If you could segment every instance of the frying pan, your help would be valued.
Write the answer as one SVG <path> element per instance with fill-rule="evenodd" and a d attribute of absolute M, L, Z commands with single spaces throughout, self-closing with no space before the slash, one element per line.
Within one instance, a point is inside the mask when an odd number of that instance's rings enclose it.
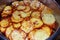
<path fill-rule="evenodd" d="M 55 40 L 55 39 L 60 33 L 60 12 L 57 11 L 60 11 L 60 10 L 55 10 L 55 11 L 54 15 L 58 23 L 59 24 L 57 29 L 56 30 L 47 40 Z M 0 40 L 8 40 L 4 35 L 0 32 Z M 54 1 L 57 5 L 59 4 Z M 8 3 L 8 2 L 9 1 L 5 2 Z M 11 2 L 10 0 L 9 2 Z"/>

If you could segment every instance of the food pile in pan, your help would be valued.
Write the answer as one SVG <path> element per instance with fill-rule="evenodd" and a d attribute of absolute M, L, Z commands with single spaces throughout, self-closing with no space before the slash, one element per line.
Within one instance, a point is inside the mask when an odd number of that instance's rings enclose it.
<path fill-rule="evenodd" d="M 10 40 L 45 40 L 50 37 L 53 31 L 51 31 L 55 28 L 56 24 L 55 26 L 56 22 L 56 20 L 53 14 L 54 12 L 49 8 L 44 5 L 38 1 L 34 0 L 35 1 L 31 1 L 27 0 L 28 1 L 16 1 L 11 4 L 13 5 L 7 6 L 3 9 L 3 10 L 1 14 L 0 28 L 0 32 L 1 32 Z"/>

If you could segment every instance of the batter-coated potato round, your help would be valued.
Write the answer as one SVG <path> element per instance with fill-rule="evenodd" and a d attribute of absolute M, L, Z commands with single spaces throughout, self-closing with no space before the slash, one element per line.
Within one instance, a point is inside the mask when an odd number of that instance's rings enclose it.
<path fill-rule="evenodd" d="M 29 21 L 24 21 L 22 24 L 21 29 L 27 33 L 28 33 L 33 30 L 34 25 Z"/>
<path fill-rule="evenodd" d="M 21 11 L 20 10 L 20 14 L 22 18 L 25 18 L 30 16 L 31 15 L 31 11 L 27 12 L 28 13 Z"/>
<path fill-rule="evenodd" d="M 11 19 L 12 21 L 13 22 L 17 22 L 15 23 L 22 21 L 24 19 L 20 17 L 20 12 L 19 11 L 15 11 L 12 15 Z"/>
<path fill-rule="evenodd" d="M 28 6 L 26 6 L 25 10 L 22 11 L 27 12 L 31 11 L 30 10 L 30 7 Z"/>
<path fill-rule="evenodd" d="M 21 17 L 24 18 L 28 17 L 28 14 L 22 11 L 20 11 Z"/>
<path fill-rule="evenodd" d="M 6 37 L 10 37 L 9 36 L 14 29 L 12 25 L 7 28 L 5 33 Z"/>
<path fill-rule="evenodd" d="M 24 10 L 25 8 L 25 6 L 19 5 L 17 8 L 17 10 Z"/>
<path fill-rule="evenodd" d="M 32 13 L 31 16 L 31 17 L 36 18 L 40 18 L 40 14 L 41 15 L 39 11 L 36 11 Z"/>
<path fill-rule="evenodd" d="M 16 28 L 17 29 L 21 27 L 21 24 L 19 23 L 13 23 L 14 28 Z"/>
<path fill-rule="evenodd" d="M 1 20 L 0 25 L 1 23 L 1 27 L 8 27 L 9 23 L 10 22 L 6 19 L 2 19 L 4 20 Z"/>
<path fill-rule="evenodd" d="M 25 40 L 26 34 L 22 31 L 19 32 L 18 30 L 14 30 L 11 34 L 11 36 L 12 40 Z"/>
<path fill-rule="evenodd" d="M 55 22 L 56 21 L 54 16 L 52 15 L 54 14 L 43 13 L 42 15 L 42 19 L 45 24 L 50 25 L 54 24 Z"/>
<path fill-rule="evenodd" d="M 36 1 L 32 1 L 30 5 L 32 9 L 38 9 L 40 5 L 40 2 L 35 0 Z"/>
<path fill-rule="evenodd" d="M 49 35 L 51 35 L 51 31 L 52 32 L 50 28 L 48 27 L 50 26 L 44 25 L 42 28 L 43 32 L 44 31 Z"/>
<path fill-rule="evenodd" d="M 45 6 L 45 4 L 44 6 L 41 2 L 38 10 L 41 12 L 44 10 Z"/>
<path fill-rule="evenodd" d="M 24 2 L 23 1 L 19 1 L 20 6 L 21 5 L 24 5 Z"/>
<path fill-rule="evenodd" d="M 3 13 L 1 13 L 2 17 L 7 17 L 7 16 L 12 14 L 12 7 L 10 6 L 6 6 L 3 11 Z"/>
<path fill-rule="evenodd" d="M 38 28 L 42 26 L 43 24 L 42 20 L 37 18 L 31 18 L 30 20 L 34 25 L 35 27 L 33 28 Z"/>
<path fill-rule="evenodd" d="M 7 28 L 0 27 L 0 31 L 3 33 L 5 33 L 6 29 Z"/>
<path fill-rule="evenodd" d="M 44 7 L 44 11 L 43 9 L 42 14 L 47 14 L 45 13 L 49 14 L 53 14 L 54 13 L 50 8 L 46 7 Z"/>
<path fill-rule="evenodd" d="M 23 0 L 23 1 L 26 6 L 30 5 L 31 1 L 32 0 Z"/>
<path fill-rule="evenodd" d="M 50 35 L 46 34 L 46 32 L 42 30 L 37 30 L 30 32 L 29 35 L 30 40 L 46 40 L 49 36 Z"/>
<path fill-rule="evenodd" d="M 16 1 L 12 3 L 12 6 L 16 7 L 19 6 L 19 1 Z"/>

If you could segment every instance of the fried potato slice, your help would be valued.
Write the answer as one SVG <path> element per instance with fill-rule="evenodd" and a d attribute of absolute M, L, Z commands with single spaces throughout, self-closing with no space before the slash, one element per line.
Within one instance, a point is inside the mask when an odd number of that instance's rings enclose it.
<path fill-rule="evenodd" d="M 11 19 L 13 23 L 14 22 L 17 23 L 23 20 L 24 19 L 20 17 L 20 12 L 19 11 L 15 11 L 12 15 Z"/>
<path fill-rule="evenodd" d="M 25 40 L 26 34 L 22 31 L 19 32 L 18 30 L 14 30 L 11 34 L 11 36 L 12 40 Z"/>
<path fill-rule="evenodd" d="M 14 29 L 12 25 L 7 28 L 5 33 L 6 37 L 10 37 L 9 36 Z"/>
<path fill-rule="evenodd" d="M 29 12 L 30 10 L 30 6 L 26 6 L 25 10 L 22 10 L 25 12 Z"/>
<path fill-rule="evenodd" d="M 28 13 L 21 11 L 20 10 L 21 17 L 24 18 L 29 17 L 31 15 L 31 11 L 27 12 Z"/>
<path fill-rule="evenodd" d="M 50 25 L 54 24 L 56 20 L 55 19 L 54 15 L 52 14 L 47 13 L 43 13 L 42 15 L 42 19 L 45 24 Z"/>
<path fill-rule="evenodd" d="M 30 18 L 32 11 L 28 11 L 30 12 L 26 12 L 28 18 L 29 16 Z"/>
<path fill-rule="evenodd" d="M 43 9 L 42 14 L 47 14 L 45 13 L 49 14 L 53 14 L 54 13 L 50 8 L 46 7 L 44 7 L 44 11 Z"/>
<path fill-rule="evenodd" d="M 29 21 L 23 21 L 21 28 L 21 29 L 27 33 L 28 33 L 33 30 L 34 25 Z"/>
<path fill-rule="evenodd" d="M 41 13 L 43 11 L 46 6 L 41 3 L 40 4 L 39 9 L 38 9 Z"/>
<path fill-rule="evenodd" d="M 31 1 L 32 0 L 23 0 L 23 1 L 26 6 L 29 6 Z"/>
<path fill-rule="evenodd" d="M 12 6 L 16 7 L 19 6 L 19 1 L 16 1 L 12 3 Z"/>
<path fill-rule="evenodd" d="M 23 1 L 19 1 L 20 6 L 21 5 L 24 5 L 24 2 Z"/>
<path fill-rule="evenodd" d="M 1 14 L 3 18 L 4 17 L 8 17 L 7 16 L 12 14 L 12 7 L 10 6 L 6 6 Z"/>
<path fill-rule="evenodd" d="M 6 29 L 7 28 L 0 27 L 0 31 L 3 33 L 5 33 Z"/>
<path fill-rule="evenodd" d="M 40 12 L 36 11 L 32 13 L 31 16 L 31 17 L 36 18 L 40 18 Z"/>
<path fill-rule="evenodd" d="M 34 18 L 32 18 L 29 20 L 33 23 L 35 27 L 33 28 L 38 28 L 42 26 L 43 24 L 42 20 L 40 19 Z"/>
<path fill-rule="evenodd" d="M 1 23 L 1 27 L 8 27 L 9 23 L 10 22 L 6 19 L 2 19 L 4 20 L 1 20 L 0 25 Z"/>
<path fill-rule="evenodd" d="M 50 26 L 44 25 L 42 28 L 43 32 L 44 31 L 50 36 L 52 31 L 51 30 L 49 27 Z"/>
<path fill-rule="evenodd" d="M 32 9 L 38 9 L 40 5 L 40 2 L 36 0 L 34 1 L 32 1 L 30 5 Z"/>
<path fill-rule="evenodd" d="M 17 10 L 24 10 L 25 8 L 25 6 L 19 5 L 17 8 Z"/>
<path fill-rule="evenodd" d="M 28 17 L 28 14 L 22 11 L 20 11 L 21 17 L 24 18 Z"/>
<path fill-rule="evenodd" d="M 16 29 L 20 28 L 21 24 L 22 23 L 13 23 L 14 28 L 16 28 Z"/>
<path fill-rule="evenodd" d="M 47 35 L 46 32 L 40 29 L 41 30 L 35 30 L 29 33 L 29 36 L 30 40 L 45 40 L 49 37 L 48 33 Z"/>

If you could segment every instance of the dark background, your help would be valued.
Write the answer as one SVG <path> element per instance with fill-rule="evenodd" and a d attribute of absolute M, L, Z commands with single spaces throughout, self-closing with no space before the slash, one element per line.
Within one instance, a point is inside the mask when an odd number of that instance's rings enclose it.
<path fill-rule="evenodd" d="M 55 0 L 59 5 L 60 5 L 60 0 Z"/>

